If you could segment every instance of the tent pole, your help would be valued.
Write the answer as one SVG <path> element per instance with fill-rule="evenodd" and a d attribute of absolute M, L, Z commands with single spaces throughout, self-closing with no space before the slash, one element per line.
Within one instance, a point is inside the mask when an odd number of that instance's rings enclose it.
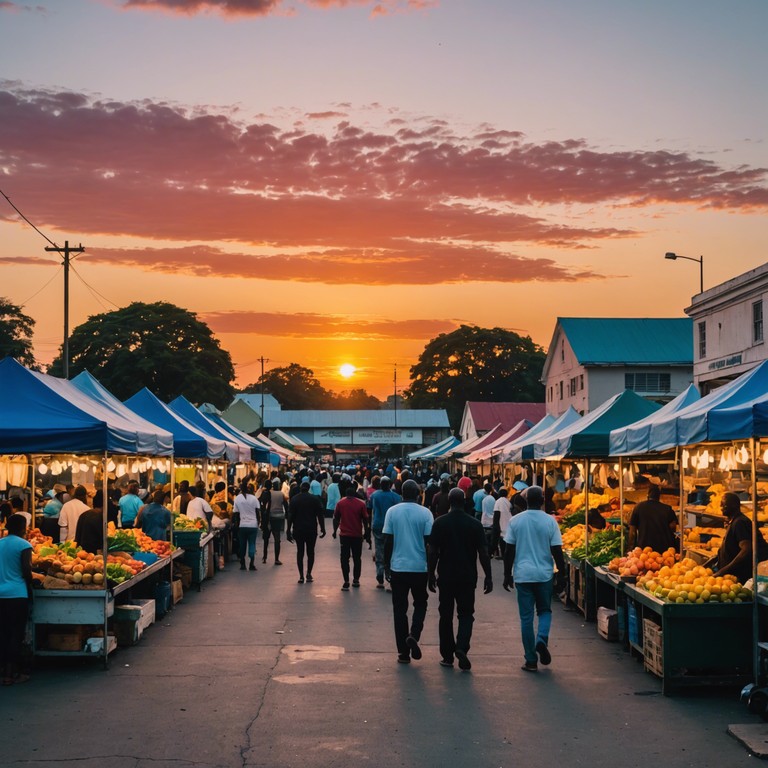
<path fill-rule="evenodd" d="M 684 554 L 684 536 L 686 516 L 685 507 L 686 496 L 684 485 L 684 475 L 682 463 L 682 452 L 680 446 L 675 447 L 675 465 L 678 471 L 679 497 L 679 509 L 678 516 L 679 520 L 678 524 L 679 528 L 679 552 L 681 560 Z"/>
<path fill-rule="evenodd" d="M 618 460 L 619 472 L 619 491 L 620 507 L 619 511 L 620 527 L 620 550 L 623 555 L 625 551 L 624 548 L 625 539 L 624 534 L 624 483 L 623 458 L 621 455 Z"/>
<path fill-rule="evenodd" d="M 104 578 L 103 583 L 104 595 L 104 609 L 103 614 L 104 620 L 103 631 L 104 635 L 103 642 L 103 663 L 105 670 L 108 666 L 109 642 L 108 627 L 108 615 L 109 599 L 110 595 L 108 586 L 107 577 L 108 541 L 108 520 L 107 516 L 108 502 L 108 478 L 107 474 L 108 453 L 105 451 L 102 458 L 102 491 L 103 495 L 102 508 L 102 548 L 103 570 Z"/>
<path fill-rule="evenodd" d="M 752 600 L 753 670 L 753 680 L 755 684 L 759 684 L 759 664 L 760 658 L 759 637 L 758 584 L 757 566 L 758 562 L 758 514 L 757 491 L 757 464 L 756 455 L 758 446 L 755 437 L 750 437 L 750 444 L 752 485 L 751 491 L 752 499 L 752 588 L 753 596 Z"/>
<path fill-rule="evenodd" d="M 589 525 L 588 521 L 589 517 L 589 496 L 591 480 L 590 459 L 586 458 L 585 468 L 586 472 L 585 497 L 585 551 L 588 557 L 589 553 L 588 549 L 589 545 Z"/>

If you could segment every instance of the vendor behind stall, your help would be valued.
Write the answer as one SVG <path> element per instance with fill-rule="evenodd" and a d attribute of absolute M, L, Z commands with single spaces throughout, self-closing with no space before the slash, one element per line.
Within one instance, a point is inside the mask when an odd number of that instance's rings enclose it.
<path fill-rule="evenodd" d="M 628 544 L 630 550 L 637 546 L 642 548 L 649 547 L 656 552 L 662 553 L 671 547 L 675 547 L 675 539 L 674 532 L 677 526 L 677 518 L 672 507 L 660 501 L 661 492 L 659 486 L 653 484 L 649 486 L 647 500 L 639 503 L 635 507 L 630 518 Z"/>
<path fill-rule="evenodd" d="M 727 529 L 718 553 L 718 568 L 715 575 L 719 576 L 729 574 L 735 575 L 743 585 L 752 575 L 752 522 L 742 511 L 740 499 L 737 494 L 729 492 L 723 495 L 721 502 L 721 508 L 724 515 L 727 519 Z M 757 530 L 758 562 L 768 558 L 768 546 L 760 529 Z"/>
<path fill-rule="evenodd" d="M 151 502 L 143 507 L 140 511 L 137 520 L 137 525 L 146 535 L 155 540 L 168 541 L 171 522 L 171 513 L 163 504 L 166 497 L 165 489 L 161 488 L 154 491 Z"/>
<path fill-rule="evenodd" d="M 103 508 L 94 505 L 94 509 L 88 509 L 79 516 L 75 531 L 75 541 L 83 550 L 94 554 L 103 549 L 104 526 L 103 517 Z"/>

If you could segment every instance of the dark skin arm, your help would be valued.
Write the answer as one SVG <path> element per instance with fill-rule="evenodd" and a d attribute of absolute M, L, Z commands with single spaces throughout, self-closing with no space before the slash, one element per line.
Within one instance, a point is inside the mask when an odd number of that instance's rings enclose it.
<path fill-rule="evenodd" d="M 286 515 L 286 538 L 290 543 L 293 539 L 292 532 L 293 521 L 295 509 L 293 503 L 289 503 Z"/>
<path fill-rule="evenodd" d="M 427 547 L 428 561 L 428 589 L 432 592 L 436 592 L 436 569 L 440 554 L 438 546 L 431 543 Z"/>
<path fill-rule="evenodd" d="M 324 506 L 322 502 L 318 502 L 316 506 L 316 517 L 321 531 L 320 538 L 326 537 L 325 521 L 324 512 Z"/>
<path fill-rule="evenodd" d="M 493 590 L 493 586 L 491 566 L 491 560 L 486 546 L 482 546 L 481 548 L 478 548 L 478 553 L 480 564 L 483 569 L 485 576 L 484 585 L 483 594 L 488 594 Z"/>
<path fill-rule="evenodd" d="M 555 576 L 555 588 L 558 593 L 562 592 L 562 591 L 565 586 L 565 573 L 566 573 L 562 547 L 563 546 L 552 546 L 551 550 L 553 558 L 557 567 L 558 572 Z"/>
<path fill-rule="evenodd" d="M 32 549 L 25 549 L 21 554 L 21 565 L 22 575 L 27 584 L 31 585 L 33 580 L 31 563 L 32 559 Z"/>
<path fill-rule="evenodd" d="M 739 551 L 731 561 L 719 568 L 716 574 L 718 576 L 724 575 L 730 573 L 742 563 L 745 561 L 751 561 L 752 557 L 752 546 L 750 541 L 746 539 L 739 541 Z"/>
<path fill-rule="evenodd" d="M 385 578 L 387 581 L 391 581 L 390 563 L 394 545 L 394 537 L 390 534 L 384 534 L 384 560 Z"/>
<path fill-rule="evenodd" d="M 510 591 L 514 586 L 512 575 L 512 571 L 516 553 L 516 546 L 511 544 L 507 544 L 504 555 L 504 572 L 503 587 L 506 591 Z"/>

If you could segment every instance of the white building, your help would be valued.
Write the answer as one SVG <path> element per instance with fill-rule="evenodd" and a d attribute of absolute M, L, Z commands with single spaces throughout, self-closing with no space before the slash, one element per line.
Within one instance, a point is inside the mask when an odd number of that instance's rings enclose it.
<path fill-rule="evenodd" d="M 764 322 L 765 307 L 768 296 L 768 263 L 694 296 L 691 305 L 684 311 L 693 320 L 694 380 L 703 395 L 751 369 L 768 357 L 765 341 Z"/>
<path fill-rule="evenodd" d="M 668 401 L 684 390 L 692 381 L 691 321 L 687 318 L 558 318 L 540 380 L 544 383 L 547 414 L 560 415 L 571 406 L 584 415 L 624 389 L 631 389 L 644 397 L 657 401 Z"/>

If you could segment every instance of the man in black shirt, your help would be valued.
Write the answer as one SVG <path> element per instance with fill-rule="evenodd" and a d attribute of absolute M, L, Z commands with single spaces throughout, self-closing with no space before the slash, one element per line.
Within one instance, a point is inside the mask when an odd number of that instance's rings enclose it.
<path fill-rule="evenodd" d="M 721 507 L 723 514 L 727 519 L 727 530 L 718 553 L 718 568 L 716 572 L 717 576 L 732 574 L 743 584 L 752 576 L 752 522 L 742 511 L 740 498 L 734 493 L 724 493 L 721 502 Z M 768 546 L 760 529 L 757 530 L 758 562 L 768 558 Z"/>
<path fill-rule="evenodd" d="M 301 484 L 299 493 L 293 496 L 289 503 L 286 521 L 286 536 L 289 543 L 295 540 L 297 547 L 297 564 L 299 575 L 298 583 L 304 583 L 304 554 L 306 549 L 307 562 L 306 579 L 308 583 L 313 581 L 312 571 L 315 557 L 315 546 L 318 535 L 318 524 L 321 532 L 320 539 L 326 535 L 323 503 L 320 497 L 309 493 L 310 483 L 304 480 Z"/>
<path fill-rule="evenodd" d="M 674 532 L 677 526 L 677 520 L 673 508 L 660 502 L 660 488 L 656 485 L 651 485 L 648 490 L 648 500 L 637 504 L 630 518 L 628 544 L 631 551 L 636 545 L 642 548 L 649 547 L 655 552 L 662 553 L 671 547 L 675 547 L 675 541 Z"/>
<path fill-rule="evenodd" d="M 448 493 L 450 512 L 435 519 L 429 539 L 428 570 L 428 588 L 434 593 L 439 586 L 439 634 L 441 665 L 451 667 L 455 655 L 462 670 L 468 670 L 472 667 L 468 657 L 474 617 L 475 590 L 477 583 L 477 560 L 478 556 L 485 574 L 484 595 L 493 590 L 491 565 L 482 524 L 472 516 L 465 513 L 465 493 L 456 487 Z M 454 637 L 453 623 L 454 607 L 458 618 L 458 631 Z"/>

